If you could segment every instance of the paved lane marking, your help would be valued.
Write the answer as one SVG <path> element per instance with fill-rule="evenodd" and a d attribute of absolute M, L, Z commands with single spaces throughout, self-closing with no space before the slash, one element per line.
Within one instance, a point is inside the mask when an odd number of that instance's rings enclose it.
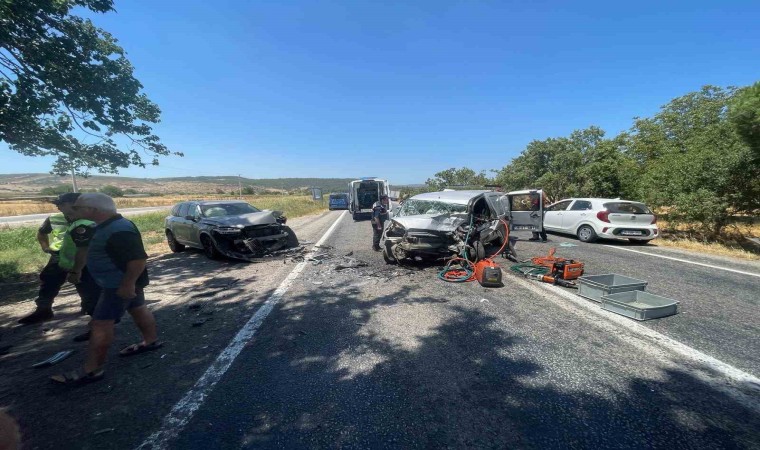
<path fill-rule="evenodd" d="M 294 281 L 307 266 L 309 257 L 317 252 L 319 248 L 332 234 L 346 214 L 344 210 L 315 245 L 312 251 L 306 256 L 305 261 L 299 263 L 282 282 L 279 286 L 240 330 L 196 383 L 174 406 L 166 417 L 162 421 L 160 429 L 152 434 L 137 448 L 142 449 L 165 449 L 170 440 L 177 437 L 203 403 L 218 382 L 230 367 L 242 350 L 251 340 L 260 326 L 276 305 L 288 291 Z"/>
<path fill-rule="evenodd" d="M 509 274 L 510 280 L 537 294 L 569 312 L 582 317 L 600 328 L 610 336 L 614 336 L 629 344 L 648 355 L 654 357 L 664 364 L 665 368 L 684 371 L 730 397 L 747 408 L 760 414 L 760 379 L 750 374 L 710 356 L 628 318 L 602 309 L 600 304 L 584 299 L 557 286 L 534 282 Z M 620 333 L 620 327 L 627 329 L 630 333 Z"/>
<path fill-rule="evenodd" d="M 735 273 L 752 276 L 760 278 L 760 273 L 754 273 L 713 265 L 672 257 L 626 248 L 610 245 L 600 244 L 606 247 L 626 251 L 637 253 L 660 258 L 691 264 Z"/>

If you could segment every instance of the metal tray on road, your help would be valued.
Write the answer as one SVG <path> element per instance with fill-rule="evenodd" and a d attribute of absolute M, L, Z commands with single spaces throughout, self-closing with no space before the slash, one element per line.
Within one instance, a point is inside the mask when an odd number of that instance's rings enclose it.
<path fill-rule="evenodd" d="M 655 295 L 644 291 L 635 290 L 602 296 L 602 308 L 615 313 L 641 321 L 646 320 L 659 318 L 677 314 L 679 302 L 672 299 Z"/>
<path fill-rule="evenodd" d="M 601 302 L 604 295 L 615 294 L 620 292 L 635 291 L 645 291 L 647 285 L 646 281 L 636 279 L 617 274 L 603 274 L 599 275 L 583 276 L 578 278 L 579 287 L 578 294 L 583 297 L 597 302 Z"/>

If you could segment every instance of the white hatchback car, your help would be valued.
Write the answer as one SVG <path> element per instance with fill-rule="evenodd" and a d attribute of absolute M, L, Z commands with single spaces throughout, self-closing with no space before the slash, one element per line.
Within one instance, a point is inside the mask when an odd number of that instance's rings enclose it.
<path fill-rule="evenodd" d="M 644 203 L 618 199 L 582 198 L 571 198 L 562 200 L 547 207 L 545 211 L 544 224 L 545 230 L 576 235 L 583 242 L 592 242 L 599 238 L 606 238 L 610 239 L 625 238 L 636 244 L 645 244 L 659 235 L 656 216 Z"/>

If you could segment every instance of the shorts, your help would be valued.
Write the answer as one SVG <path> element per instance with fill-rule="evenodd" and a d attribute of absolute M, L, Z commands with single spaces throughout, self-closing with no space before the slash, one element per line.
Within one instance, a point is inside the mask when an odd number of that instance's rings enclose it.
<path fill-rule="evenodd" d="M 144 292 L 142 288 L 136 288 L 136 297 L 131 299 L 123 299 L 116 294 L 117 289 L 111 288 L 103 288 L 92 315 L 93 320 L 113 320 L 116 324 L 120 321 L 125 311 L 144 305 L 145 301 Z"/>

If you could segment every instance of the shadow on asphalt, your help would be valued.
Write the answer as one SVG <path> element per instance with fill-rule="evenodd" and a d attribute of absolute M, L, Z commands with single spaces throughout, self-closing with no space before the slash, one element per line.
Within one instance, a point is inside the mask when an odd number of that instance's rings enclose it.
<path fill-rule="evenodd" d="M 139 436 L 143 436 L 152 430 L 171 407 L 195 382 L 255 310 L 253 302 L 270 296 L 273 289 L 249 290 L 245 284 L 256 281 L 256 275 L 240 280 L 230 270 L 244 263 L 233 261 L 210 261 L 199 253 L 189 252 L 161 256 L 149 262 L 151 285 L 146 288 L 146 301 L 154 313 L 164 349 L 130 358 L 118 358 L 118 350 L 139 340 L 139 334 L 127 313 L 116 329 L 116 340 L 110 351 L 105 380 L 75 388 L 54 386 L 48 379 L 51 375 L 75 369 L 81 365 L 86 355 L 87 343 L 73 343 L 72 338 L 86 329 L 87 318 L 79 316 L 79 299 L 75 295 L 54 305 L 56 316 L 53 321 L 31 326 L 18 326 L 15 321 L 34 307 L 33 303 L 16 306 L 6 306 L 0 316 L 0 349 L 10 346 L 6 354 L 0 354 L 0 406 L 10 407 L 10 412 L 21 424 L 25 448 L 57 449 L 74 448 L 130 448 Z M 70 358 L 50 368 L 32 369 L 34 364 L 68 348 L 75 351 Z M 203 281 L 196 277 L 207 275 L 213 278 Z"/>
<path fill-rule="evenodd" d="M 277 304 L 250 347 L 232 367 L 225 382 L 218 386 L 209 402 L 223 394 L 226 400 L 211 418 L 201 414 L 189 424 L 177 448 L 227 448 L 382 447 L 401 448 L 474 447 L 607 448 L 656 447 L 723 448 L 752 447 L 760 422 L 757 416 L 687 373 L 675 370 L 664 370 L 664 380 L 634 379 L 608 397 L 580 391 L 565 392 L 552 385 L 532 382 L 539 373 L 562 370 L 515 356 L 512 348 L 526 338 L 500 326 L 496 317 L 479 309 L 440 298 L 420 296 L 407 286 L 368 299 L 360 289 L 325 286 L 314 292 L 291 296 Z M 66 332 L 41 338 L 40 327 L 13 328 L 27 333 L 18 339 L 26 351 L 0 357 L 0 403 L 12 406 L 12 414 L 20 419 L 27 448 L 132 448 L 157 427 L 166 413 L 196 381 L 252 313 L 251 297 L 266 299 L 273 290 L 244 291 L 241 280 L 227 274 L 234 261 L 208 262 L 201 254 L 180 254 L 161 257 L 150 264 L 154 285 L 146 290 L 149 299 L 162 293 L 180 296 L 184 301 L 154 305 L 154 310 L 166 347 L 160 351 L 133 358 L 114 357 L 119 348 L 134 341 L 137 332 L 127 318 L 118 328 L 105 381 L 75 389 L 56 389 L 46 381 L 49 375 L 76 367 L 85 354 L 83 343 L 71 359 L 50 369 L 34 370 L 28 367 L 45 355 L 73 346 L 70 339 L 83 322 L 74 323 L 71 303 L 51 325 Z M 421 304 L 442 309 L 445 320 L 414 342 L 401 343 L 389 332 L 370 332 L 366 326 L 382 309 Z M 213 273 L 213 280 L 187 287 L 187 278 Z M 365 363 L 347 366 L 347 356 Z M 203 324 L 192 328 L 192 321 L 212 318 Z"/>
<path fill-rule="evenodd" d="M 623 389 L 606 396 L 579 391 L 565 392 L 552 385 L 531 382 L 537 375 L 546 371 L 562 371 L 561 366 L 548 367 L 514 356 L 511 349 L 525 338 L 499 326 L 497 318 L 475 307 L 456 305 L 446 299 L 414 296 L 412 289 L 407 287 L 370 299 L 358 289 L 326 287 L 279 303 L 257 337 L 255 346 L 235 363 L 229 372 L 246 376 L 228 376 L 176 444 L 180 448 L 339 448 L 343 447 L 438 448 L 527 448 L 731 448 L 753 446 L 760 423 L 757 416 L 684 371 L 666 370 L 660 380 L 632 378 Z M 382 309 L 422 304 L 443 310 L 447 319 L 421 338 L 404 344 L 392 332 L 371 333 L 365 325 Z M 604 384 L 603 378 L 590 381 Z"/>

